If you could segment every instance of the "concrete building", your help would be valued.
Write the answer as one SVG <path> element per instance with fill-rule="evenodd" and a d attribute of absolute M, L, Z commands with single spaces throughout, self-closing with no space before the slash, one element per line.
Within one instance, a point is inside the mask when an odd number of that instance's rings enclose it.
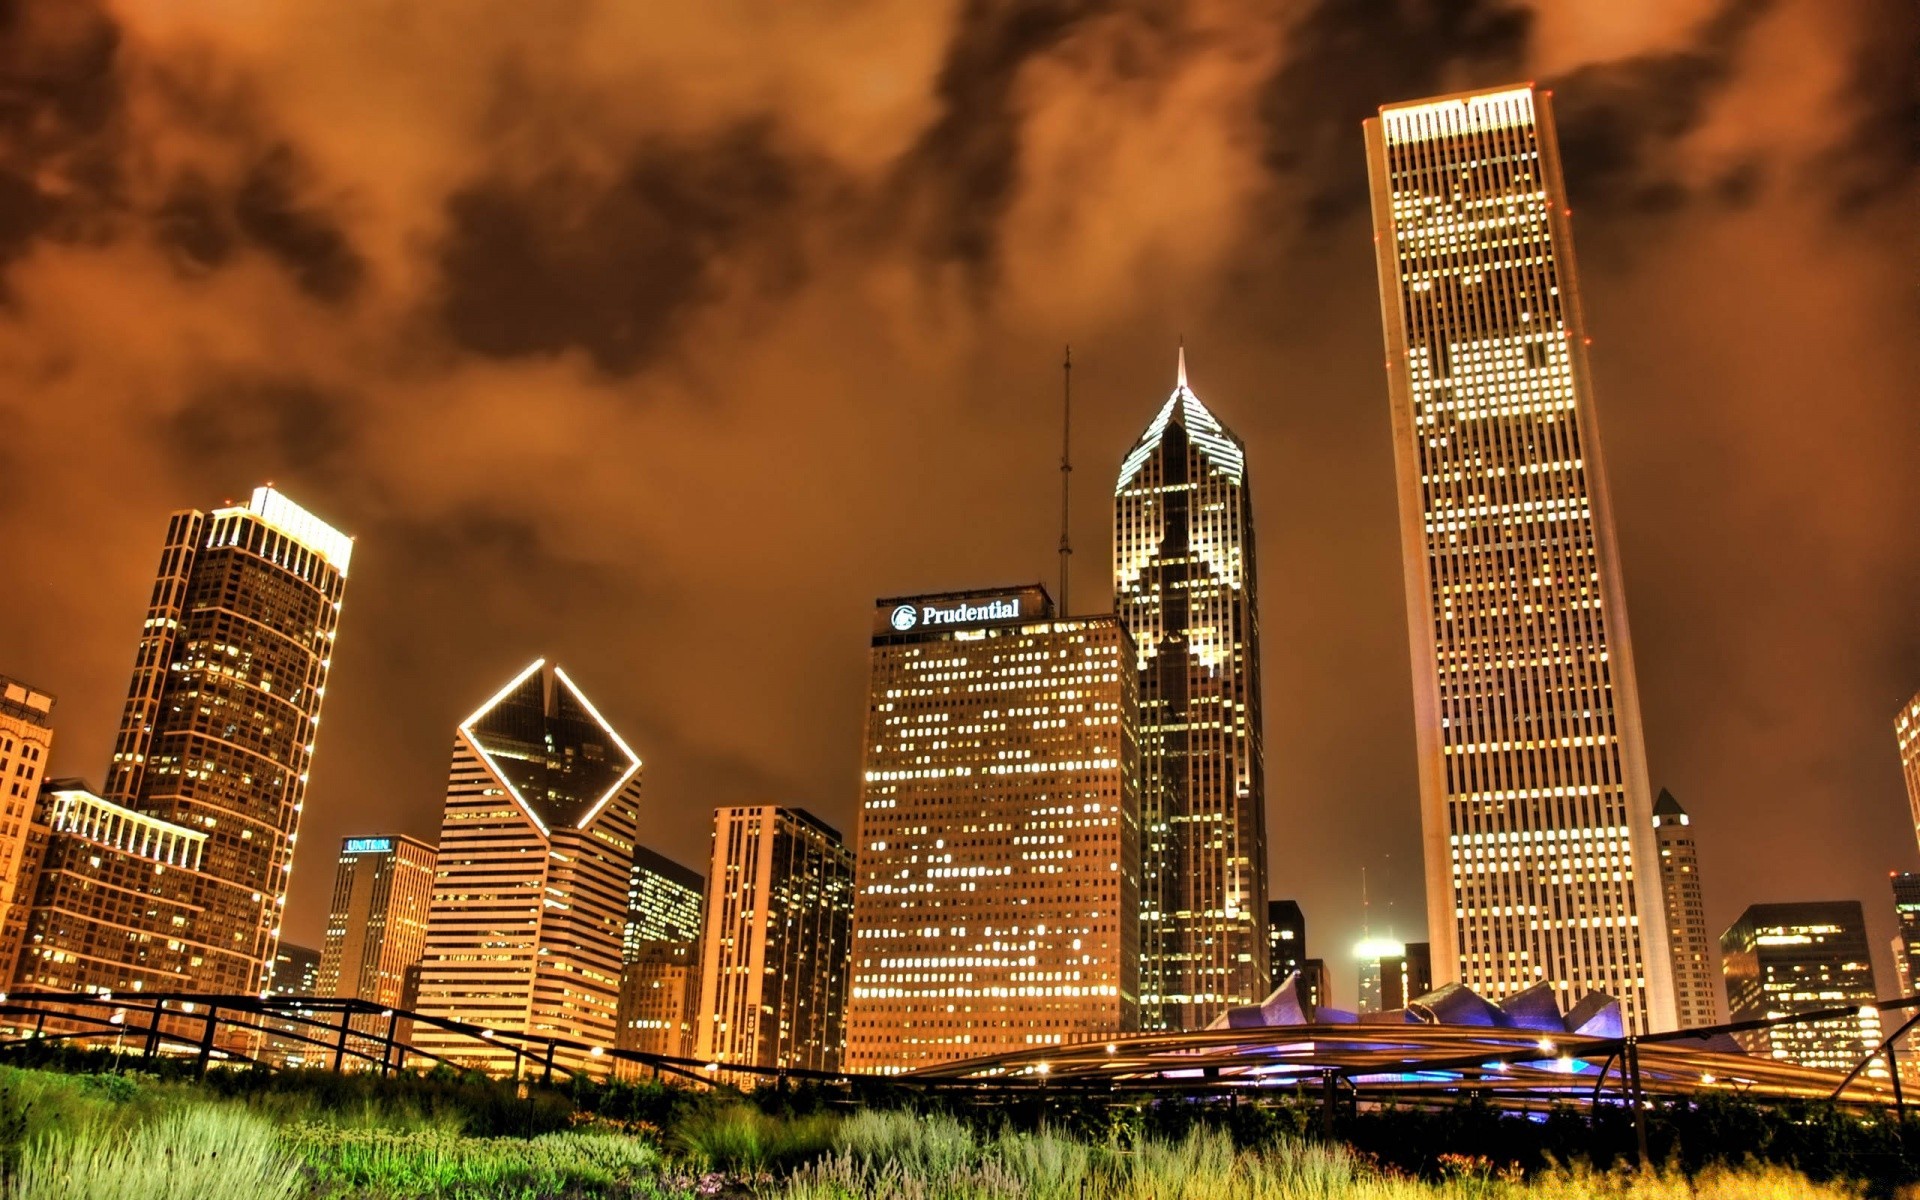
<path fill-rule="evenodd" d="M 1699 871 L 1698 852 L 1690 816 L 1664 787 L 1655 802 L 1653 815 L 1669 941 L 1672 950 L 1677 1020 L 1680 1028 L 1699 1028 L 1719 1022 L 1716 976 Z"/>
<path fill-rule="evenodd" d="M 991 1053 L 1108 1037 L 1136 1027 L 1138 1008 L 1139 844 L 1134 654 L 1126 632 L 1114 617 L 1055 618 L 1043 587 L 881 600 L 875 615 L 856 874 L 854 976 L 848 1028 L 848 1069 L 894 1073 Z"/>
<path fill-rule="evenodd" d="M 315 994 L 328 997 L 360 999 L 388 1007 L 400 1005 L 407 969 L 423 956 L 434 882 L 435 847 L 403 835 L 349 837 L 342 840 Z"/>
<path fill-rule="evenodd" d="M 1624 587 L 1601 449 L 1559 152 L 1548 94 L 1522 85 L 1384 106 L 1366 130 L 1402 532 L 1435 983 L 1459 982 L 1496 1002 L 1546 982 L 1566 1010 L 1592 990 L 1619 998 L 1629 1030 L 1670 1029 L 1675 1021 L 1672 979 Z"/>
<path fill-rule="evenodd" d="M 1719 939 L 1731 1021 L 1740 1021 L 1827 1009 L 1852 1009 L 1878 999 L 1862 908 L 1856 900 L 1751 905 Z M 1880 1042 L 1881 1022 L 1877 1010 L 1861 1008 L 1843 1018 L 1814 1024 L 1786 1026 L 1738 1036 L 1751 1052 L 1823 1069 L 1849 1071 Z M 1869 1076 L 1886 1078 L 1884 1064 L 1868 1069 Z"/>
<path fill-rule="evenodd" d="M 533 662 L 461 724 L 456 734 L 420 975 L 418 1009 L 423 1015 L 605 1047 L 614 1045 L 616 1010 L 640 797 L 641 760 L 558 665 Z M 421 1024 L 413 1033 L 413 1046 L 494 1073 L 507 1073 L 525 1066 L 504 1039 L 486 1043 Z M 600 1070 L 603 1063 L 582 1051 L 562 1050 L 555 1060 L 571 1069 Z"/>
<path fill-rule="evenodd" d="M 1135 644 L 1141 759 L 1142 892 L 1141 901 L 1141 1025 L 1149 1029 L 1201 1029 L 1229 1007 L 1260 1002 L 1269 983 L 1264 773 L 1259 631 L 1253 517 L 1244 446 L 1189 388 L 1184 349 L 1180 351 L 1175 389 L 1121 464 L 1114 497 L 1114 607 Z"/>
<path fill-rule="evenodd" d="M 634 947 L 623 970 L 617 1010 L 616 1048 L 678 1058 L 692 1057 L 693 1049 L 694 1016 L 698 1001 L 698 965 L 697 943 L 690 941 L 646 941 Z"/>
<path fill-rule="evenodd" d="M 29 841 L 33 834 L 35 810 L 49 762 L 53 734 L 50 719 L 55 697 L 15 680 L 0 676 L 0 991 L 13 980 L 22 946 L 37 875 L 38 857 L 29 852 Z"/>
<path fill-rule="evenodd" d="M 767 805 L 716 809 L 705 899 L 695 1031 L 696 1058 L 723 1064 L 839 1071 L 844 1050 L 850 928 L 853 909 L 853 860 L 837 831 L 804 810 Z"/>

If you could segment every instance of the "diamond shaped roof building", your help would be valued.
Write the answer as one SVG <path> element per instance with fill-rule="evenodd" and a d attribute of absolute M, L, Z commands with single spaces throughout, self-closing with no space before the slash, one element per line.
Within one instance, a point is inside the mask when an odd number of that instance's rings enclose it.
<path fill-rule="evenodd" d="M 461 723 L 456 732 L 420 986 L 420 1012 L 486 1027 L 612 1046 L 641 788 L 641 760 L 562 668 L 543 659 L 530 664 Z M 512 1070 L 512 1049 L 422 1026 L 415 1036 L 416 1046 L 465 1065 L 503 1072 Z"/>

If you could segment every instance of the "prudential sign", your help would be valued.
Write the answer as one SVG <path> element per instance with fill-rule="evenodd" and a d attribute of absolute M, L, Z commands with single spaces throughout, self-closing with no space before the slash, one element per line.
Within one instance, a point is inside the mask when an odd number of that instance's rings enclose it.
<path fill-rule="evenodd" d="M 934 603 L 900 604 L 891 611 L 889 622 L 895 631 L 906 632 L 919 628 L 948 627 L 1019 619 L 1022 615 L 1022 597 L 998 598 L 978 603 L 961 603 L 946 605 Z"/>

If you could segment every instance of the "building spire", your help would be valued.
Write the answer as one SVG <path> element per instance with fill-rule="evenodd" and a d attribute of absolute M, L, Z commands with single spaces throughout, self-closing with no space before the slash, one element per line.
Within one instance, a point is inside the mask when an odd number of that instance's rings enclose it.
<path fill-rule="evenodd" d="M 1177 375 L 1177 389 L 1186 389 L 1188 385 L 1186 368 L 1184 356 L 1184 338 L 1182 335 L 1179 341 Z"/>
<path fill-rule="evenodd" d="M 1060 468 L 1062 489 L 1061 498 L 1061 530 L 1059 546 L 1060 570 L 1059 593 L 1059 615 L 1064 618 L 1071 615 L 1069 593 L 1071 556 L 1070 533 L 1070 478 L 1072 469 L 1070 463 L 1071 401 L 1071 346 L 1065 348 L 1062 367 L 1063 373 L 1063 432 Z"/>

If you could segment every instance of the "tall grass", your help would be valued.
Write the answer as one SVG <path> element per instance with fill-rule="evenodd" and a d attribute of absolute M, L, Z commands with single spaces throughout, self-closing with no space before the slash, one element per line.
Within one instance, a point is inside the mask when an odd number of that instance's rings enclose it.
<path fill-rule="evenodd" d="M 832 1146 L 839 1119 L 826 1114 L 783 1118 L 771 1116 L 747 1105 L 735 1105 L 686 1117 L 676 1132 L 676 1143 L 696 1167 L 706 1170 L 730 1171 L 750 1175 L 790 1169 L 825 1154 Z"/>
<path fill-rule="evenodd" d="M 299 1162 L 282 1144 L 273 1126 L 259 1117 L 223 1105 L 183 1108 L 117 1136 L 102 1126 L 43 1135 L 27 1143 L 6 1193 L 8 1200 L 290 1200 L 305 1190 Z"/>
<path fill-rule="evenodd" d="M 374 1194 L 384 1198 L 532 1195 L 650 1195 L 661 1156 L 650 1144 L 627 1136 L 581 1132 L 547 1134 L 531 1139 L 465 1137 L 447 1130 L 405 1132 L 309 1126 L 289 1131 L 285 1140 L 311 1168 L 316 1181 L 325 1187 L 348 1189 L 348 1195 Z"/>

